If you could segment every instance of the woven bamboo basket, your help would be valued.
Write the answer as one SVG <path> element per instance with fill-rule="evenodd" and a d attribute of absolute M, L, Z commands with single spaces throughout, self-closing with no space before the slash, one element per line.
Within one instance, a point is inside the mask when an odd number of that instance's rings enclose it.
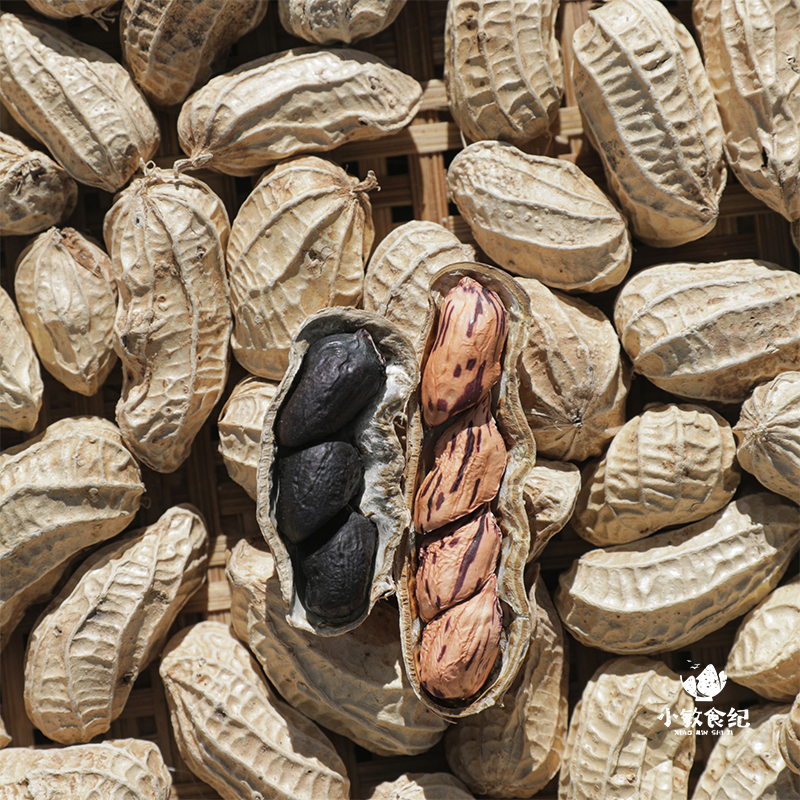
<path fill-rule="evenodd" d="M 448 200 L 445 168 L 465 143 L 447 108 L 443 73 L 445 0 L 410 0 L 392 26 L 381 34 L 356 45 L 418 79 L 425 87 L 421 108 L 411 127 L 391 137 L 344 146 L 325 155 L 362 179 L 373 169 L 382 188 L 371 195 L 377 244 L 395 227 L 413 218 L 444 223 L 463 241 L 476 245 L 468 226 Z M 151 525 L 171 505 L 189 501 L 203 511 L 212 539 L 207 582 L 181 612 L 171 633 L 204 619 L 230 622 L 230 594 L 224 571 L 226 552 L 242 538 L 260 539 L 255 504 L 228 476 L 218 451 L 217 417 L 232 389 L 246 374 L 233 360 L 225 394 L 194 442 L 191 458 L 174 474 L 162 475 L 143 468 L 147 494 L 133 526 Z M 717 226 L 704 239 L 665 251 L 635 242 L 631 274 L 650 265 L 672 261 L 710 261 L 738 258 L 761 258 L 795 270 L 800 269 L 787 222 L 746 192 L 729 173 Z M 192 775 L 181 759 L 171 732 L 167 705 L 156 662 L 139 676 L 125 710 L 104 738 L 138 737 L 156 742 L 172 772 L 175 800 L 214 800 L 219 795 Z M 592 0 L 562 0 L 558 26 L 567 73 L 567 92 L 545 152 L 576 162 L 601 188 L 606 188 L 600 159 L 584 139 L 581 120 L 569 80 L 572 32 L 587 19 Z M 14 746 L 55 746 L 28 721 L 23 704 L 23 662 L 27 638 L 42 606 L 31 608 L 0 656 L 0 699 L 3 717 Z M 326 731 L 346 764 L 354 798 L 367 798 L 375 785 L 408 772 L 449 771 L 441 743 L 421 756 L 389 758 L 376 757 L 342 736 Z M 118 364 L 100 392 L 90 399 L 70 392 L 43 370 L 45 397 L 34 436 L 59 418 L 89 414 L 113 419 L 122 382 Z M 277 3 L 271 4 L 264 22 L 234 46 L 220 73 L 266 54 L 303 43 L 285 32 L 278 21 Z M 691 663 L 724 666 L 738 620 L 682 651 L 660 655 L 678 673 Z M 549 543 L 540 560 L 543 576 L 552 592 L 560 575 L 590 545 L 564 531 Z M 77 208 L 67 224 L 102 241 L 102 219 L 112 203 L 112 194 L 81 186 Z M 587 648 L 570 638 L 569 702 L 572 710 L 592 673 L 613 655 Z M 227 205 L 232 220 L 257 179 L 235 178 L 200 170 L 195 175 L 208 183 Z M 59 25 L 70 34 L 121 59 L 117 25 L 106 31 L 92 21 L 77 19 Z M 178 144 L 175 113 L 157 112 L 163 140 L 155 162 L 166 168 L 183 155 Z M 3 237 L 0 283 L 12 296 L 15 259 L 29 240 L 25 237 Z M 640 412 L 646 402 L 670 398 L 643 379 L 635 379 L 628 402 L 628 417 Z M 744 708 L 760 702 L 755 694 L 730 682 L 715 700 L 719 708 Z M 701 773 L 715 738 L 699 737 L 690 788 Z M 661 0 L 691 30 L 691 2 Z M 585 298 L 610 315 L 617 289 Z M 36 146 L 3 109 L 2 129 Z M 2 449 L 22 442 L 28 436 L 3 428 Z M 4 0 L 3 11 L 32 14 L 24 1 Z M 553 800 L 558 796 L 555 779 L 536 797 Z M 795 563 L 785 580 L 798 571 Z"/>

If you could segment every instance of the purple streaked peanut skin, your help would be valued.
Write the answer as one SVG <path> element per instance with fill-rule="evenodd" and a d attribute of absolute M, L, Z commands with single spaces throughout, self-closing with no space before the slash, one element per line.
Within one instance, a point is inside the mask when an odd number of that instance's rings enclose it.
<path fill-rule="evenodd" d="M 471 516 L 441 530 L 423 540 L 419 556 L 420 560 L 416 578 L 416 594 L 419 607 L 419 617 L 427 623 L 438 614 L 473 595 L 495 571 L 500 550 L 502 535 L 494 516 L 487 505 Z"/>
<path fill-rule="evenodd" d="M 496 293 L 486 288 L 472 278 L 464 277 L 446 296 L 441 308 L 437 333 L 425 367 L 421 387 L 423 413 L 426 424 L 431 427 L 441 424 L 457 413 L 477 403 L 501 377 L 501 359 L 508 332 L 508 323 L 506 310 Z"/>
<path fill-rule="evenodd" d="M 497 577 L 492 575 L 481 591 L 468 600 L 445 611 L 428 624 L 423 631 L 419 659 L 419 675 L 421 684 L 425 690 L 435 697 L 442 699 L 461 699 L 470 697 L 478 691 L 487 679 L 499 652 L 502 618 L 497 592 Z"/>

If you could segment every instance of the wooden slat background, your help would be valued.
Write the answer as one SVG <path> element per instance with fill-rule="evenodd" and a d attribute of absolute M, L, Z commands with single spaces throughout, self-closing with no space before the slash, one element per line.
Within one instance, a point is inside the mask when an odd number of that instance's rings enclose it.
<path fill-rule="evenodd" d="M 445 0 L 410 0 L 392 27 L 378 36 L 357 45 L 418 79 L 425 88 L 421 110 L 409 129 L 385 139 L 345 146 L 327 155 L 363 179 L 369 169 L 375 171 L 382 189 L 371 195 L 377 243 L 395 227 L 413 218 L 444 223 L 463 240 L 475 244 L 468 227 L 446 196 L 446 166 L 464 142 L 448 111 L 443 81 L 443 37 Z M 231 389 L 246 373 L 233 361 L 225 395 L 196 439 L 191 456 L 182 468 L 169 476 L 143 469 L 148 493 L 134 525 L 152 524 L 170 505 L 190 501 L 203 512 L 212 534 L 212 551 L 207 584 L 192 598 L 175 623 L 174 631 L 205 618 L 229 622 L 230 595 L 224 572 L 226 551 L 243 537 L 259 538 L 254 502 L 228 477 L 218 451 L 217 417 Z M 632 273 L 648 265 L 672 261 L 709 261 L 733 258 L 762 258 L 798 270 L 798 254 L 791 244 L 788 223 L 741 188 L 729 173 L 718 225 L 705 239 L 669 250 L 652 248 L 635 241 Z M 137 680 L 125 711 L 104 738 L 135 736 L 156 741 L 173 771 L 174 797 L 183 800 L 210 800 L 219 796 L 190 773 L 180 758 L 169 728 L 167 705 L 155 664 Z M 14 746 L 53 746 L 29 721 L 23 705 L 23 661 L 27 637 L 42 606 L 31 609 L 0 656 L 0 696 L 3 716 Z M 407 772 L 448 771 L 441 744 L 419 757 L 383 758 L 372 755 L 340 735 L 329 734 L 347 765 L 354 798 L 366 798 L 375 784 Z M 45 399 L 35 434 L 59 418 L 92 413 L 112 419 L 122 383 L 119 364 L 101 391 L 92 399 L 73 394 L 45 373 Z M 605 189 L 600 159 L 583 140 L 580 115 L 569 85 L 546 152 L 573 160 Z M 303 43 L 285 33 L 278 22 L 277 3 L 271 3 L 265 22 L 235 45 L 221 72 L 263 55 Z M 683 651 L 660 656 L 676 671 L 687 669 L 687 662 L 724 666 L 737 621 Z M 565 531 L 551 541 L 541 559 L 543 574 L 552 591 L 559 576 L 589 545 Z M 111 194 L 83 187 L 77 209 L 68 224 L 102 241 L 102 219 L 112 202 Z M 612 656 L 570 641 L 570 707 L 574 705 L 595 669 Z M 225 202 L 232 220 L 256 179 L 235 178 L 202 171 L 195 174 L 208 182 Z M 59 25 L 71 34 L 120 58 L 117 26 L 107 32 L 91 21 L 75 20 Z M 559 30 L 566 63 L 569 68 L 571 32 L 586 19 L 591 0 L 564 1 L 559 16 Z M 183 155 L 178 146 L 174 112 L 159 111 L 162 141 L 156 162 L 166 168 Z M 13 295 L 13 269 L 17 256 L 28 241 L 23 237 L 3 238 L 0 283 Z M 628 404 L 629 417 L 639 412 L 646 402 L 669 398 L 642 379 L 635 379 Z M 758 701 L 755 695 L 731 682 L 716 700 L 719 709 L 742 708 Z M 714 740 L 699 736 L 692 782 L 696 781 Z M 691 30 L 691 3 L 664 2 Z M 617 290 L 585 298 L 609 313 Z M 26 436 L 6 429 L 0 431 L 3 448 L 19 443 Z M 24 1 L 6 0 L 2 10 L 25 14 L 33 13 Z M 34 144 L 3 111 L 2 128 Z M 555 800 L 558 788 L 554 780 L 538 797 Z M 735 423 L 737 410 L 722 410 Z"/>

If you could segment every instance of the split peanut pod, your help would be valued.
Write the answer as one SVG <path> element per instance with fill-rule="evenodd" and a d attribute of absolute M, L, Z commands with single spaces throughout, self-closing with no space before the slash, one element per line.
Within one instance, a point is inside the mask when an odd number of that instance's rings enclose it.
<path fill-rule="evenodd" d="M 464 262 L 442 270 L 431 283 L 421 398 L 411 422 L 405 490 L 408 506 L 414 509 L 414 526 L 404 544 L 398 587 L 403 651 L 407 673 L 419 697 L 435 712 L 452 719 L 476 713 L 496 703 L 512 682 L 528 648 L 532 623 L 522 573 L 530 547 L 530 532 L 522 494 L 524 483 L 535 457 L 535 445 L 519 401 L 517 366 L 530 326 L 530 306 L 527 297 L 510 277 L 491 267 Z M 455 587 L 459 573 L 474 582 L 486 581 L 476 595 L 445 610 L 424 627 L 418 596 L 424 585 L 419 583 L 420 547 L 427 532 L 435 532 L 424 544 L 431 547 L 431 568 L 437 539 L 469 537 L 476 548 L 500 537 L 499 565 L 488 575 L 475 576 L 469 558 L 440 571 L 445 579 L 439 600 L 435 586 L 428 592 L 436 609 L 443 608 L 444 585 Z M 477 404 L 427 430 L 421 443 L 425 408 L 435 421 L 447 410 L 463 409 L 462 398 L 471 394 Z M 477 352 L 462 359 L 455 345 L 449 343 L 452 329 L 468 339 L 475 330 Z M 493 338 L 480 339 L 477 330 L 500 326 L 502 316 L 508 332 L 504 350 L 499 352 Z M 494 494 L 478 502 L 485 481 L 500 480 Z M 444 630 L 450 617 L 452 625 L 462 625 L 463 635 Z M 452 651 L 444 661 L 435 661 L 445 645 Z M 493 387 L 488 377 L 500 366 L 499 381 Z M 448 580 L 448 570 L 455 571 L 456 581 Z M 438 697 L 426 688 L 425 684 L 439 692 Z"/>
<path fill-rule="evenodd" d="M 377 600 L 394 592 L 392 574 L 395 552 L 410 521 L 410 513 L 402 493 L 405 453 L 396 428 L 406 423 L 410 398 L 420 378 L 414 351 L 395 325 L 369 312 L 346 308 L 330 308 L 309 317 L 295 335 L 289 355 L 289 366 L 264 421 L 257 477 L 258 524 L 274 556 L 290 624 L 321 635 L 338 635 L 359 626 Z M 374 394 L 365 394 L 373 369 L 383 359 L 385 375 L 370 383 Z M 321 515 L 325 504 L 327 520 L 311 522 L 311 515 Z M 364 602 L 355 603 L 366 581 Z M 358 543 L 374 548 L 374 558 Z"/>
<path fill-rule="evenodd" d="M 405 4 L 407 0 L 277 0 L 281 24 L 288 32 L 309 42 L 325 45 L 348 44 L 375 35 L 393 23 Z"/>

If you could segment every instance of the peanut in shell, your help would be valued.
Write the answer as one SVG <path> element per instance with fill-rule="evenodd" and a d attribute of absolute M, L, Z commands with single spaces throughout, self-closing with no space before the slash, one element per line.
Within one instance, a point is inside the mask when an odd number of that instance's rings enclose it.
<path fill-rule="evenodd" d="M 407 0 L 277 0 L 280 22 L 288 32 L 307 41 L 323 45 L 347 44 L 376 35 L 393 23 L 405 4 Z"/>
<path fill-rule="evenodd" d="M 581 474 L 577 466 L 571 463 L 551 461 L 539 458 L 529 473 L 524 489 L 524 500 L 531 531 L 531 548 L 528 560 L 534 560 L 541 554 L 549 540 L 565 526 L 572 516 L 581 487 Z"/>
<path fill-rule="evenodd" d="M 445 797 L 449 800 L 473 800 L 473 796 L 459 780 L 447 773 L 407 773 L 392 781 L 385 781 L 375 787 L 367 800 L 427 800 L 434 797 L 441 798 Z"/>

